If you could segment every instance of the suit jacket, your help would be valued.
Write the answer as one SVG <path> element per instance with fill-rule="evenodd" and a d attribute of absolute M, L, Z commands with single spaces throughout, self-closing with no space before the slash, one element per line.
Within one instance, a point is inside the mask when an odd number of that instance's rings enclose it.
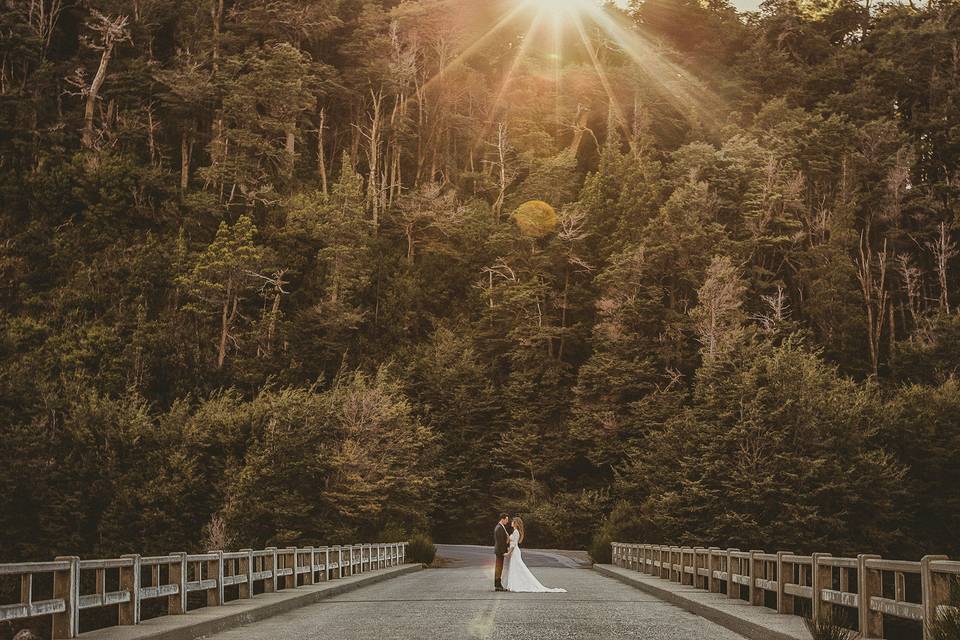
<path fill-rule="evenodd" d="M 494 531 L 494 550 L 496 555 L 504 555 L 509 547 L 508 534 L 505 527 L 498 522 Z"/>

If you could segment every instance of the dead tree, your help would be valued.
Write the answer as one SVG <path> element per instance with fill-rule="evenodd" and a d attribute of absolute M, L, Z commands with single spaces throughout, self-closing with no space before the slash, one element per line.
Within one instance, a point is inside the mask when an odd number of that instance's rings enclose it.
<path fill-rule="evenodd" d="M 939 226 L 939 236 L 933 241 L 927 244 L 935 259 L 939 285 L 939 309 L 941 313 L 950 314 L 948 279 L 948 265 L 950 260 L 958 255 L 956 244 L 951 239 L 945 223 L 941 222 Z"/>
<path fill-rule="evenodd" d="M 127 16 L 108 17 L 93 9 L 92 14 L 93 20 L 86 25 L 95 34 L 95 38 L 84 37 L 84 41 L 90 48 L 102 52 L 97 71 L 89 85 L 83 89 L 86 99 L 82 137 L 83 146 L 88 149 L 93 149 L 95 145 L 94 125 L 96 106 L 100 92 L 107 75 L 107 70 L 116 45 L 129 40 L 128 21 Z"/>
<path fill-rule="evenodd" d="M 861 232 L 859 258 L 857 262 L 858 274 L 865 306 L 872 373 L 874 377 L 878 376 L 880 345 L 889 299 L 889 293 L 887 289 L 887 277 L 888 260 L 887 243 L 885 239 L 882 251 L 875 255 L 867 237 L 867 233 Z"/>

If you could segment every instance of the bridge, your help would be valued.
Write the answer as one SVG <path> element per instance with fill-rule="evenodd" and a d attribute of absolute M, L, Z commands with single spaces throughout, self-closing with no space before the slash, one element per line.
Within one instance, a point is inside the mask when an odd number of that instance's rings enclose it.
<path fill-rule="evenodd" d="M 915 637 L 931 638 L 932 620 L 950 608 L 950 583 L 960 575 L 960 564 L 935 555 L 913 563 L 863 555 L 854 558 L 728 549 L 613 543 L 613 564 L 594 566 L 583 552 L 524 550 L 524 558 L 545 585 L 566 587 L 564 594 L 493 593 L 491 549 L 485 547 L 438 545 L 438 562 L 428 571 L 410 560 L 405 542 L 316 547 L 122 557 L 103 561 L 64 557 L 48 562 L 0 565 L 0 576 L 19 580 L 19 601 L 0 605 L 0 620 L 40 629 L 40 637 L 104 640 L 190 640 L 201 637 L 223 640 L 331 637 L 347 640 L 371 638 L 419 639 L 423 637 L 461 639 L 643 638 L 653 640 L 808 640 L 812 637 L 801 615 L 825 621 L 835 609 L 846 610 L 864 638 L 885 638 L 884 621 L 914 623 Z"/>

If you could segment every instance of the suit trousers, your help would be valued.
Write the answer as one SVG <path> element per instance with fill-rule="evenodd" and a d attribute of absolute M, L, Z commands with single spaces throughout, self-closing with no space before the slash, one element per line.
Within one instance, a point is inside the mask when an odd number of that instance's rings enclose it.
<path fill-rule="evenodd" d="M 495 585 L 498 586 L 501 584 L 502 576 L 504 565 L 504 554 L 496 554 L 495 575 Z"/>

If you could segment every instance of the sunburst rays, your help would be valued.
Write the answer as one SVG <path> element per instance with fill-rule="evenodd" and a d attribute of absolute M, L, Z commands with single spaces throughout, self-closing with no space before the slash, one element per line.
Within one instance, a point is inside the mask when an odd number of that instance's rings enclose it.
<path fill-rule="evenodd" d="M 563 49 L 564 34 L 569 28 L 575 32 L 609 101 L 610 109 L 630 140 L 627 115 L 588 29 L 595 29 L 598 35 L 624 54 L 643 78 L 655 100 L 664 100 L 690 122 L 716 123 L 725 109 L 724 101 L 693 73 L 669 58 L 667 53 L 641 31 L 625 23 L 624 17 L 592 0 L 502 0 L 503 13 L 489 29 L 474 40 L 425 84 L 424 89 L 428 89 L 482 50 L 498 34 L 509 28 L 519 28 L 514 56 L 487 111 L 480 140 L 484 139 L 501 110 L 504 98 L 531 49 L 540 44 L 546 57 L 552 62 L 552 74 L 556 89 L 556 108 L 559 121 L 562 99 L 563 68 L 571 58 Z M 541 28 L 549 21 L 551 28 Z"/>

